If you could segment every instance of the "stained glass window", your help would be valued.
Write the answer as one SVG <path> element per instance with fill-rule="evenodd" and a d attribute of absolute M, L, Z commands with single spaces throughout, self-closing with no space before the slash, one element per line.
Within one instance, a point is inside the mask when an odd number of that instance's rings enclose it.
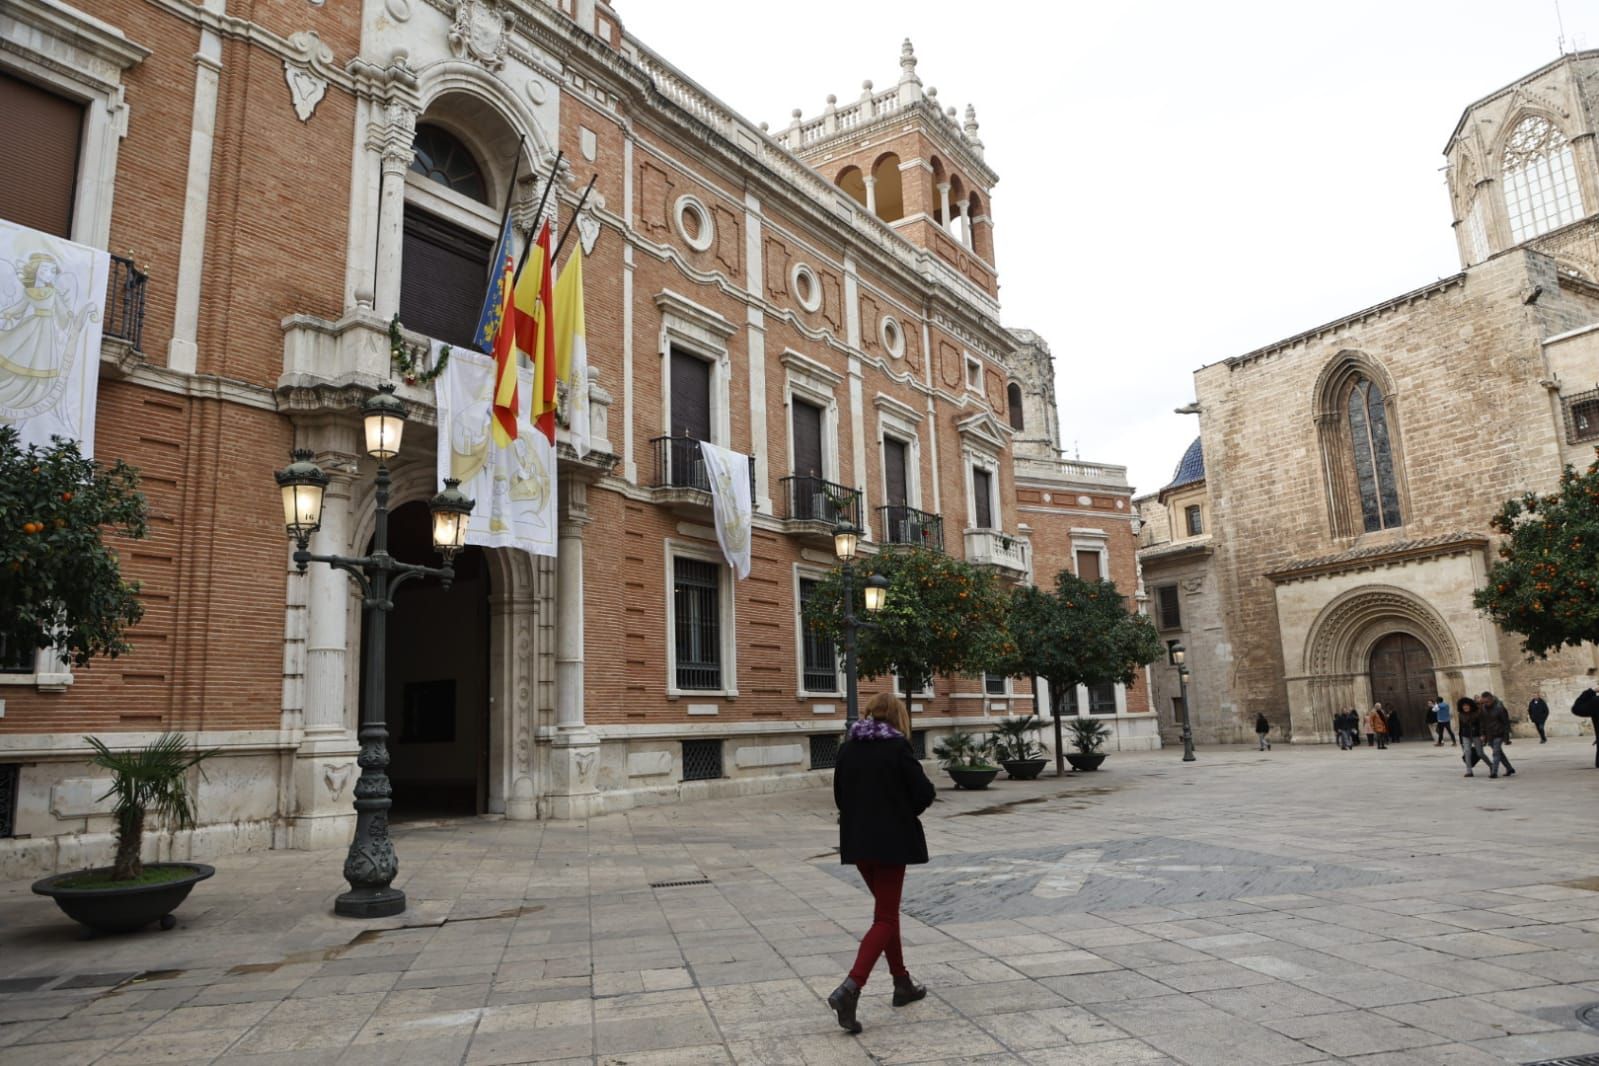
<path fill-rule="evenodd" d="M 487 186 L 480 166 L 470 151 L 458 138 L 438 127 L 424 124 L 418 126 L 413 144 L 414 154 L 411 170 L 458 193 L 484 203 L 488 202 Z"/>
<path fill-rule="evenodd" d="M 1582 199 L 1575 175 L 1573 150 L 1565 137 L 1554 124 L 1539 116 L 1527 116 L 1516 126 L 1506 144 L 1503 157 L 1504 187 L 1513 240 L 1520 242 L 1577 220 L 1583 213 Z"/>
<path fill-rule="evenodd" d="M 1347 413 L 1353 453 L 1355 479 L 1361 502 L 1364 529 L 1368 532 L 1395 527 L 1401 524 L 1396 475 L 1383 395 L 1377 384 L 1357 376 L 1348 396 Z"/>

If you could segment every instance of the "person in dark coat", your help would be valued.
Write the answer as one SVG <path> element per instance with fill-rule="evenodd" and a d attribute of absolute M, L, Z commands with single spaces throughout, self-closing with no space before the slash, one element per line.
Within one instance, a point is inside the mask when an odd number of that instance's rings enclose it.
<path fill-rule="evenodd" d="M 837 757 L 834 774 L 834 799 L 840 814 L 840 862 L 856 866 L 874 898 L 873 923 L 863 937 L 850 975 L 827 997 L 841 1027 L 855 1034 L 863 1029 L 856 1016 L 860 993 L 880 955 L 885 955 L 894 982 L 893 1005 L 898 1007 L 924 998 L 927 989 L 912 980 L 904 963 L 899 930 L 899 911 L 906 866 L 928 862 L 926 839 L 918 817 L 935 799 L 935 791 L 908 741 L 909 721 L 903 702 L 890 693 L 880 693 L 869 702 L 861 719 L 852 725 Z"/>
<path fill-rule="evenodd" d="M 1540 737 L 1540 743 L 1547 743 L 1545 725 L 1549 716 L 1549 707 L 1539 692 L 1529 702 L 1527 710 L 1528 719 L 1535 727 Z"/>
<path fill-rule="evenodd" d="M 1595 767 L 1599 769 L 1599 679 L 1596 679 L 1576 697 L 1572 707 L 1572 713 L 1577 716 L 1588 719 L 1595 731 Z"/>
<path fill-rule="evenodd" d="M 1474 766 L 1479 761 L 1487 761 L 1484 746 L 1482 713 L 1476 701 L 1469 697 L 1461 697 L 1457 702 L 1457 717 L 1459 725 L 1459 736 L 1462 749 L 1462 758 L 1466 768 L 1464 776 L 1469 777 L 1474 776 Z"/>
<path fill-rule="evenodd" d="M 1491 778 L 1499 777 L 1501 769 L 1506 777 L 1517 773 L 1503 752 L 1503 745 L 1510 740 L 1510 720 L 1508 710 L 1491 692 L 1485 691 L 1479 697 L 1481 709 L 1483 738 L 1493 754 L 1489 766 Z"/>

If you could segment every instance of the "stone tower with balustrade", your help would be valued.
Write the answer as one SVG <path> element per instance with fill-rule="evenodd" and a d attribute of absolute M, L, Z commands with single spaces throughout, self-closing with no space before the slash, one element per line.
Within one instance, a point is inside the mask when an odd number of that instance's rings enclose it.
<path fill-rule="evenodd" d="M 843 103 L 830 94 L 822 114 L 808 119 L 796 108 L 788 128 L 769 132 L 777 141 L 837 185 L 912 244 L 926 248 L 992 296 L 997 290 L 990 194 L 999 177 L 985 162 L 974 106 L 966 106 L 963 118 L 954 106 L 943 108 L 935 87 L 923 87 L 911 41 L 906 39 L 901 48 L 899 78 L 895 86 L 879 92 L 868 79 L 858 98 Z"/>

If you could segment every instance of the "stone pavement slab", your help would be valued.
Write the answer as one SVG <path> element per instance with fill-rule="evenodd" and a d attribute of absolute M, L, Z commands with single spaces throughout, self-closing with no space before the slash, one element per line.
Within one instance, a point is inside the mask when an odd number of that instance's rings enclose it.
<path fill-rule="evenodd" d="M 854 869 L 836 863 L 836 827 L 828 789 L 638 810 L 571 824 L 472 819 L 395 828 L 409 911 L 392 919 L 359 923 L 333 917 L 343 853 L 267 852 L 225 857 L 181 910 L 178 929 L 88 940 L 25 883 L 0 884 L 0 1064 L 238 1063 L 257 1066 L 499 1064 L 842 1066 L 873 1063 L 1068 1064 L 1475 1066 L 1599 1053 L 1599 1029 L 1582 1018 L 1599 1000 L 1599 860 L 1590 817 L 1599 775 L 1581 741 L 1558 739 L 1527 752 L 1514 780 L 1462 779 L 1450 749 L 1402 746 L 1384 751 L 1202 749 L 1192 765 L 1170 752 L 1113 755 L 1102 772 L 941 794 L 925 820 L 933 861 L 907 876 L 903 933 L 909 967 L 932 990 L 926 1001 L 894 1009 L 881 967 L 861 998 L 862 1035 L 842 1033 L 824 1006 L 870 920 L 871 901 Z"/>

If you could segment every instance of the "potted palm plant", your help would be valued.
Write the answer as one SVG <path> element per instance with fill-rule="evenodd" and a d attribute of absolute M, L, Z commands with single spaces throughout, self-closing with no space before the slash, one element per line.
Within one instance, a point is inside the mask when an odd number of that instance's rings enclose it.
<path fill-rule="evenodd" d="M 1099 750 L 1111 734 L 1102 721 L 1088 717 L 1066 718 L 1067 727 L 1077 751 L 1064 755 L 1075 771 L 1096 771 L 1107 756 Z"/>
<path fill-rule="evenodd" d="M 978 790 L 987 788 L 999 771 L 999 767 L 992 764 L 988 759 L 993 747 L 992 738 L 978 736 L 956 729 L 935 746 L 934 755 L 959 788 Z"/>
<path fill-rule="evenodd" d="M 1042 746 L 1035 741 L 1041 726 L 1036 715 L 1030 715 L 1005 719 L 998 724 L 994 744 L 995 750 L 1010 780 L 1032 780 L 1037 778 L 1047 763 Z"/>
<path fill-rule="evenodd" d="M 167 733 L 140 749 L 114 752 L 97 738 L 83 738 L 96 752 L 91 764 L 111 772 L 111 785 L 101 799 L 113 796 L 116 825 L 116 851 L 113 865 L 46 877 L 32 885 L 34 893 L 50 896 L 68 916 L 97 932 L 133 931 L 159 919 L 161 929 L 170 929 L 177 923 L 171 912 L 185 899 L 195 884 L 214 875 L 213 866 L 191 862 L 143 863 L 141 857 L 144 830 L 151 815 L 173 829 L 187 829 L 195 826 L 195 801 L 188 782 L 190 768 L 205 774 L 199 764 L 215 752 L 193 749 L 181 735 Z"/>

